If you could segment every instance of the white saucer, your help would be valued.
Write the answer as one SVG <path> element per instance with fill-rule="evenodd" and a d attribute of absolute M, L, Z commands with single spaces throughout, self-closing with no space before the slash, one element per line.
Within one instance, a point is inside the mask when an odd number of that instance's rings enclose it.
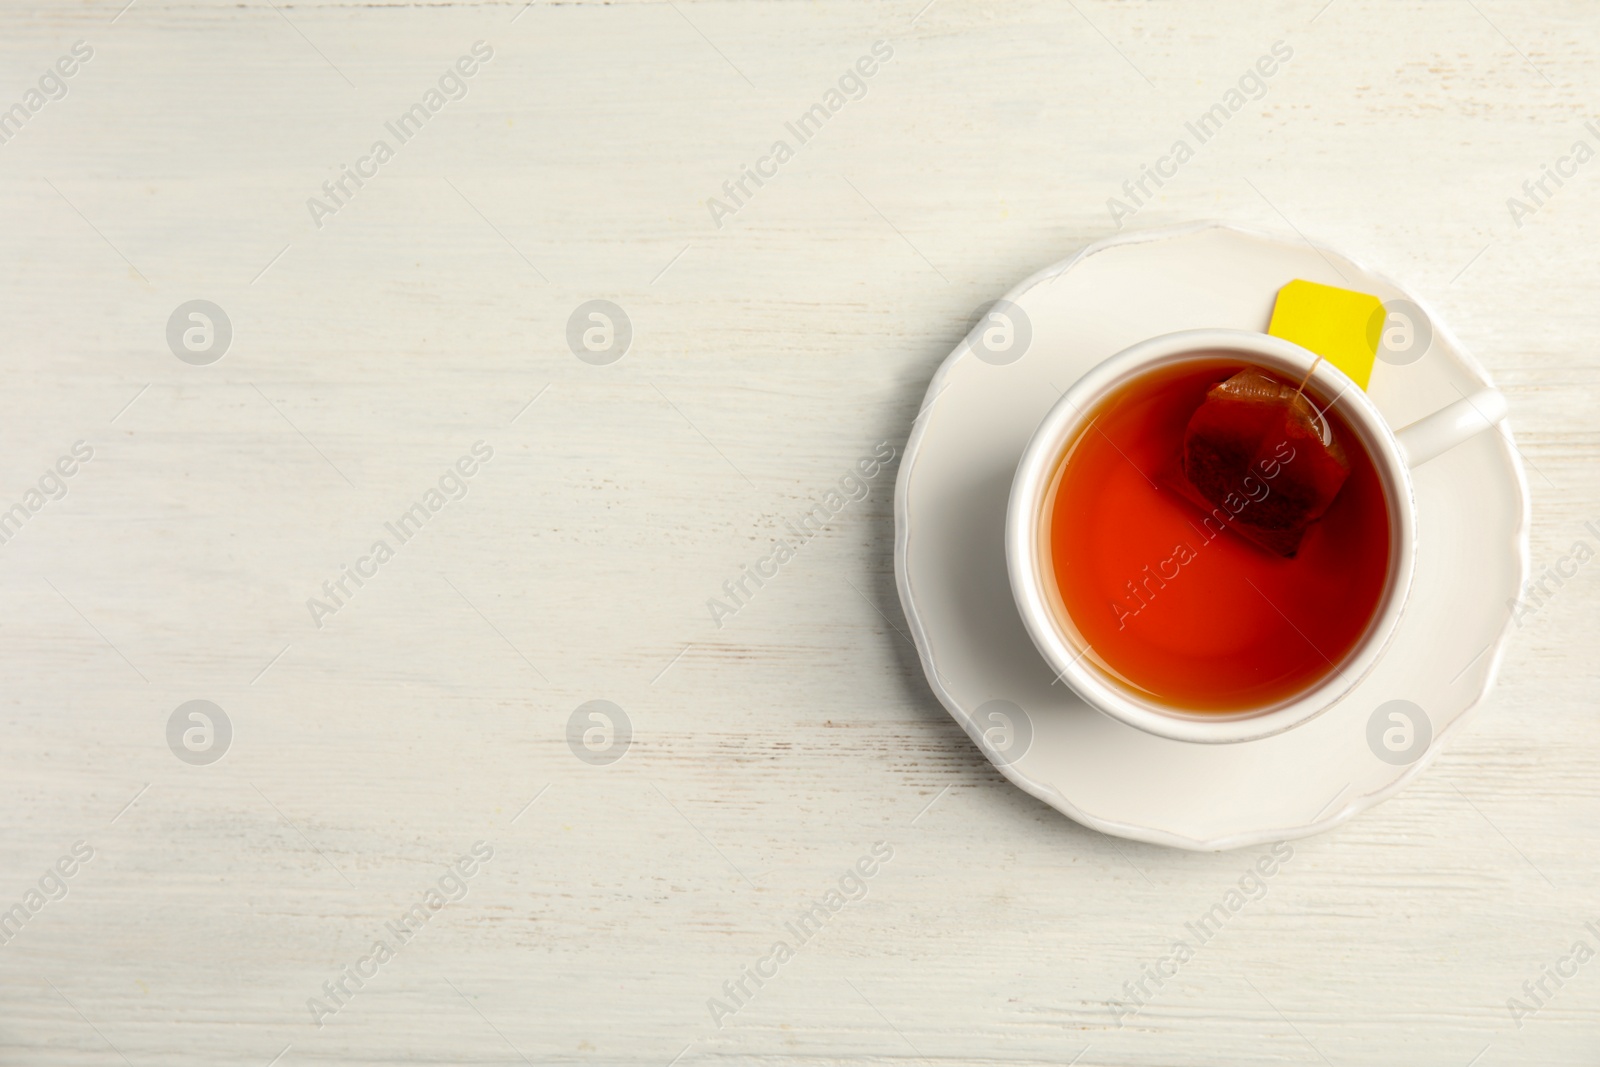
<path fill-rule="evenodd" d="M 952 352 L 934 377 L 907 445 L 896 485 L 896 574 L 899 593 L 930 684 L 946 708 L 1012 783 L 1089 827 L 1126 838 L 1191 849 L 1224 849 L 1308 835 L 1335 825 L 1395 793 L 1436 755 L 1450 732 L 1491 687 L 1510 633 L 1510 610 L 1528 574 L 1528 492 L 1508 423 L 1415 470 L 1419 533 L 1414 591 L 1388 654 L 1368 678 L 1322 717 L 1282 735 L 1246 743 L 1209 745 L 1164 740 L 1115 721 L 1084 705 L 1047 667 L 1021 624 L 1008 583 L 1003 541 L 1008 490 L 1019 458 L 1035 426 L 1064 390 L 1088 368 L 1138 340 L 1178 330 L 1219 326 L 1265 331 L 1278 288 L 1297 277 L 1421 304 L 1416 297 L 1338 253 L 1289 237 L 1207 223 L 1109 238 L 1026 280 L 1006 295 L 1016 329 L 1010 363 L 973 347 L 988 318 Z M 1491 383 L 1484 369 L 1430 312 L 1432 348 L 1406 365 L 1378 362 L 1367 393 L 1396 429 Z M 1409 739 L 1392 701 L 1406 701 L 1426 715 Z"/>

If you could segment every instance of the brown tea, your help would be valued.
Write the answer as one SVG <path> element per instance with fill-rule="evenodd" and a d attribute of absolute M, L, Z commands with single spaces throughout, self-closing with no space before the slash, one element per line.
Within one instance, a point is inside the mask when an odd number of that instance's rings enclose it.
<path fill-rule="evenodd" d="M 1048 523 L 1052 565 L 1063 604 L 1099 666 L 1145 699 L 1187 709 L 1226 712 L 1275 705 L 1304 691 L 1334 672 L 1365 634 L 1385 593 L 1390 556 L 1389 510 L 1377 469 L 1356 434 L 1331 410 L 1304 421 L 1291 411 L 1290 428 L 1247 426 L 1248 418 L 1201 419 L 1198 450 L 1190 426 L 1214 389 L 1249 368 L 1238 361 L 1191 361 L 1147 372 L 1104 397 L 1059 464 Z M 1179 462 L 1205 492 L 1197 503 L 1169 487 Z M 1245 526 L 1283 535 L 1283 543 L 1266 545 Z M 1316 433 L 1318 449 L 1294 435 Z"/>

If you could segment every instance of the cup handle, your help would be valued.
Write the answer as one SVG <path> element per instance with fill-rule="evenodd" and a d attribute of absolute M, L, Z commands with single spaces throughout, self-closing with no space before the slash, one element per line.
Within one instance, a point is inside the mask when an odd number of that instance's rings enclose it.
<path fill-rule="evenodd" d="M 1509 409 L 1503 394 L 1493 389 L 1483 389 L 1397 431 L 1395 435 L 1408 466 L 1415 469 L 1503 420 Z"/>

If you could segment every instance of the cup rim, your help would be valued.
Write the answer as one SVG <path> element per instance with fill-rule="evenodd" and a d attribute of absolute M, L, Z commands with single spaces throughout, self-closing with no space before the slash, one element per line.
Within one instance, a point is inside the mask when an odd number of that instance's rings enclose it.
<path fill-rule="evenodd" d="M 1366 393 L 1334 365 L 1293 342 L 1255 331 L 1216 328 L 1178 331 L 1130 345 L 1089 370 L 1063 394 L 1037 426 L 1019 462 L 1008 500 L 1006 537 L 1007 567 L 1013 596 L 1027 631 L 1046 662 L 1090 706 L 1139 730 L 1175 740 L 1204 743 L 1232 743 L 1265 738 L 1311 721 L 1346 696 L 1370 673 L 1389 646 L 1408 600 L 1415 567 L 1416 507 L 1411 474 L 1391 428 Z M 1067 444 L 1101 399 L 1121 384 L 1156 367 L 1232 354 L 1248 362 L 1299 376 L 1316 366 L 1311 379 L 1332 400 L 1330 404 L 1361 437 L 1383 484 L 1391 527 L 1389 577 L 1382 601 L 1358 644 L 1322 679 L 1279 704 L 1232 713 L 1166 707 L 1141 699 L 1103 672 L 1077 646 L 1051 602 L 1055 579 L 1045 571 L 1041 546 L 1045 500 Z"/>

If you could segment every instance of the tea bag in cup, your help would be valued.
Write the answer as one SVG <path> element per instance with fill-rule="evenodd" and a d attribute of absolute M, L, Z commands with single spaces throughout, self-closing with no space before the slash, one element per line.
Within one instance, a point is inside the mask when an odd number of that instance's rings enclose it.
<path fill-rule="evenodd" d="M 1173 486 L 1218 522 L 1261 547 L 1286 557 L 1295 556 L 1306 529 L 1327 511 L 1346 479 L 1351 466 L 1331 421 L 1302 388 L 1252 366 L 1211 387 L 1185 427 L 1180 465 L 1181 483 Z"/>

